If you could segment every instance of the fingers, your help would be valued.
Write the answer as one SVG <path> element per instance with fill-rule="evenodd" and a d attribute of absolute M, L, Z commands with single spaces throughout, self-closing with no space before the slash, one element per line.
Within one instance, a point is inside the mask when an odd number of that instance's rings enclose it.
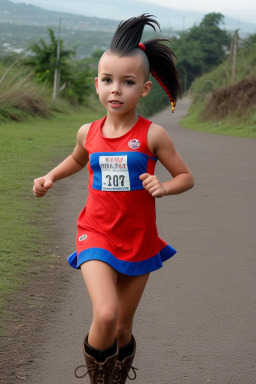
<path fill-rule="evenodd" d="M 146 173 L 142 174 L 139 176 L 140 181 L 141 180 L 144 181 L 147 177 L 152 176 L 150 174 Z"/>
<path fill-rule="evenodd" d="M 139 176 L 140 180 L 142 180 L 143 187 L 154 197 L 161 197 L 164 195 L 165 191 L 162 184 L 158 179 L 156 175 L 151 175 L 147 173 L 145 173 Z"/>
<path fill-rule="evenodd" d="M 35 197 L 42 197 L 46 194 L 53 184 L 51 180 L 46 179 L 43 177 L 42 177 L 34 180 L 33 192 Z"/>

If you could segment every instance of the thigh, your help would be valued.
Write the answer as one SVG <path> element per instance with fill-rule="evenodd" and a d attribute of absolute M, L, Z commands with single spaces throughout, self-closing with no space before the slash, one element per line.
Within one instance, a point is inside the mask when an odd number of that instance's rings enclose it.
<path fill-rule="evenodd" d="M 137 276 L 129 276 L 118 274 L 117 279 L 117 291 L 119 312 L 118 317 L 118 323 L 123 325 L 132 326 L 133 318 L 147 283 L 150 274 L 148 274 Z"/>
<path fill-rule="evenodd" d="M 117 306 L 117 295 L 116 290 L 117 272 L 111 267 L 107 264 L 103 262 L 95 260 L 91 260 L 81 265 L 81 269 L 82 273 L 89 295 L 91 299 L 94 311 L 98 308 L 103 308 L 107 305 L 113 304 L 113 306 Z"/>

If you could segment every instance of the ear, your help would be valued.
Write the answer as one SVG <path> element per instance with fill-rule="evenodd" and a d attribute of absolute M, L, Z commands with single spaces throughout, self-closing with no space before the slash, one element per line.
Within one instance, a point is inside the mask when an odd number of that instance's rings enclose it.
<path fill-rule="evenodd" d="M 96 77 L 95 80 L 96 93 L 99 94 L 98 83 L 98 77 Z"/>
<path fill-rule="evenodd" d="M 152 87 L 152 83 L 151 81 L 147 81 L 144 85 L 144 89 L 141 96 L 144 97 L 146 97 L 149 93 L 150 92 Z"/>

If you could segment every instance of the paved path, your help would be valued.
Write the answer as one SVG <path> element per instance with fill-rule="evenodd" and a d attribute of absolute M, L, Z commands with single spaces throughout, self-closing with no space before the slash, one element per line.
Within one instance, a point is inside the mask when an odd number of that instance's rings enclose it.
<path fill-rule="evenodd" d="M 255 307 L 256 285 L 255 236 L 256 140 L 217 136 L 187 130 L 178 126 L 178 122 L 187 109 L 187 100 L 182 100 L 173 116 L 168 109 L 154 117 L 154 121 L 168 128 L 176 147 L 192 169 L 196 183 L 194 189 L 182 195 L 157 200 L 159 235 L 178 249 L 178 254 L 165 264 L 164 268 L 152 274 L 147 288 L 136 316 L 134 332 L 138 343 L 138 352 L 134 365 L 139 368 L 136 384 L 205 384 L 251 384 L 255 383 L 256 341 L 256 312 Z M 74 378 L 73 371 L 77 364 L 83 363 L 82 340 L 89 327 L 91 319 L 91 306 L 80 273 L 70 269 L 70 279 L 66 284 L 66 295 L 60 309 L 45 326 L 48 332 L 44 343 L 38 347 L 40 356 L 31 365 L 31 374 L 25 384 L 67 384 L 88 382 Z M 56 188 L 66 188 L 67 196 L 62 198 L 62 206 L 56 219 L 63 255 L 73 250 L 76 218 L 85 201 L 87 178 L 85 172 L 63 182 Z M 164 180 L 165 172 L 158 166 L 158 173 Z"/>

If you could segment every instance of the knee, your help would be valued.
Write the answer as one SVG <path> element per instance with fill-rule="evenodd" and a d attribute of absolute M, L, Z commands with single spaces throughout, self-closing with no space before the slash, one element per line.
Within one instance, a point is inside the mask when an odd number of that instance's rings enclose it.
<path fill-rule="evenodd" d="M 116 327 L 117 317 L 117 312 L 116 308 L 112 307 L 103 307 L 94 312 L 94 319 L 95 321 L 101 329 L 107 331 L 111 330 Z"/>

